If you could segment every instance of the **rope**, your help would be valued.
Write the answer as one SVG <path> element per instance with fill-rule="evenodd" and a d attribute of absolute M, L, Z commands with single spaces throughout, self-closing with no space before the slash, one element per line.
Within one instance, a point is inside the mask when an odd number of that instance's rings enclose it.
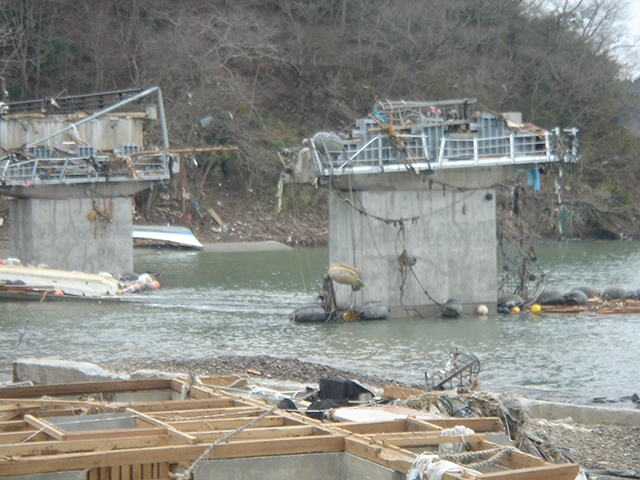
<path fill-rule="evenodd" d="M 246 424 L 215 441 L 208 447 L 198 459 L 196 459 L 184 473 L 176 475 L 176 478 L 182 480 L 188 480 L 197 468 L 198 464 L 209 456 L 212 451 L 218 444 L 227 440 L 231 437 L 245 429 L 251 426 L 275 411 L 278 407 L 276 406 L 262 414 Z"/>
<path fill-rule="evenodd" d="M 442 455 L 439 456 L 444 459 L 456 463 L 465 463 L 465 466 L 470 467 L 474 467 L 489 465 L 493 464 L 500 458 L 513 449 L 506 447 L 499 447 L 494 449 L 471 452 L 466 452 Z M 473 463 L 466 463 L 479 458 L 483 459 L 482 461 Z M 487 459 L 483 458 L 485 455 L 492 455 Z"/>

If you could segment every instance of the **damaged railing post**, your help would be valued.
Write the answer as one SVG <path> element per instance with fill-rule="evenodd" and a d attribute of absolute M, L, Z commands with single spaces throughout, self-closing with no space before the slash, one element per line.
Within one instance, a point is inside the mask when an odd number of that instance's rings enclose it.
<path fill-rule="evenodd" d="M 442 167 L 443 160 L 446 142 L 446 137 L 442 137 L 441 142 L 440 149 L 439 153 L 438 160 L 439 167 Z"/>
<path fill-rule="evenodd" d="M 510 135 L 510 144 L 509 142 L 510 148 L 510 154 L 512 162 L 513 163 L 515 164 L 516 158 L 515 159 L 516 154 L 515 149 L 515 136 L 513 132 Z"/>
<path fill-rule="evenodd" d="M 473 140 L 473 151 L 474 165 L 477 166 L 479 165 L 478 146 L 478 140 L 479 139 L 475 138 Z"/>

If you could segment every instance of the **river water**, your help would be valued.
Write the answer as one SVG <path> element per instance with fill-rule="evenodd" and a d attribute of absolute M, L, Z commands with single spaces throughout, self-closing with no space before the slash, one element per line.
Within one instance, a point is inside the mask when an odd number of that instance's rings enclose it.
<path fill-rule="evenodd" d="M 287 316 L 297 305 L 312 300 L 319 289 L 327 255 L 326 249 L 309 249 L 298 251 L 277 251 L 242 253 L 164 251 L 135 256 L 136 271 L 160 271 L 161 290 L 136 296 L 125 302 L 0 302 L 0 377 L 10 378 L 13 360 L 20 357 L 47 357 L 94 362 L 101 365 L 120 360 L 178 359 L 212 357 L 224 354 L 291 357 L 414 384 L 423 383 L 425 371 L 446 360 L 449 350 L 460 345 L 475 353 L 481 361 L 480 387 L 492 391 L 511 391 L 538 398 L 587 402 L 596 397 L 614 399 L 640 392 L 640 315 L 543 315 L 504 315 L 453 319 L 433 318 L 429 319 L 407 318 L 385 321 L 336 324 L 292 324 Z M 584 283 L 602 289 L 612 284 L 640 289 L 640 242 L 568 243 L 537 245 L 536 251 L 540 266 L 549 272 L 549 287 L 565 290 Z M 18 335 L 26 327 L 25 341 L 16 346 Z"/>

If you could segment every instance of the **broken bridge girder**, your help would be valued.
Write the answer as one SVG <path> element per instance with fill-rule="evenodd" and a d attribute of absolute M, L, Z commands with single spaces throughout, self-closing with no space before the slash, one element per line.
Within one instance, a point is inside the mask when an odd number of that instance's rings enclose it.
<path fill-rule="evenodd" d="M 92 114 L 71 123 L 51 134 L 28 141 L 20 147 L 5 150 L 6 154 L 0 158 L 0 189 L 9 190 L 14 187 L 33 187 L 39 185 L 63 185 L 125 182 L 138 181 L 153 182 L 162 181 L 170 177 L 169 158 L 168 152 L 169 146 L 161 92 L 158 86 L 136 92 Z M 130 155 L 140 150 L 136 143 L 122 143 L 118 150 L 104 152 L 79 138 L 77 127 L 95 120 L 110 112 L 120 109 L 152 94 L 157 94 L 157 105 L 163 136 L 164 151 L 157 150 L 132 157 Z M 8 114 L 1 119 L 5 122 L 26 122 L 31 125 L 32 120 L 24 120 L 21 116 Z M 64 142 L 59 138 L 63 135 L 67 135 L 70 141 Z M 59 147 L 49 143 L 55 140 L 63 145 Z M 138 120 L 147 116 L 135 115 Z M 57 125 L 58 119 L 51 126 Z M 126 121 L 134 122 L 135 118 Z"/>
<path fill-rule="evenodd" d="M 357 127 L 346 135 L 338 135 L 332 132 L 320 132 L 303 142 L 310 150 L 313 162 L 319 177 L 327 177 L 345 175 L 413 172 L 417 174 L 432 173 L 437 170 L 515 165 L 534 168 L 538 164 L 557 163 L 571 169 L 578 164 L 577 128 L 547 130 L 522 122 L 521 117 L 516 122 L 507 114 L 480 113 L 472 115 L 470 108 L 476 101 L 472 99 L 432 102 L 382 101 L 369 116 L 356 120 Z"/>

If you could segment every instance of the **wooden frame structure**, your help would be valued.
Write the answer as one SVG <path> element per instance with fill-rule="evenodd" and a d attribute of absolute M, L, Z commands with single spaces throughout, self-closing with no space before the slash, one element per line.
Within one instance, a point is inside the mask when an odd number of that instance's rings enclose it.
<path fill-rule="evenodd" d="M 217 387 L 236 378 L 211 377 L 196 385 L 175 379 L 132 380 L 38 386 L 21 386 L 0 388 L 0 478 L 4 476 L 85 470 L 87 480 L 169 479 L 190 466 L 215 442 L 260 417 L 252 426 L 239 431 L 213 448 L 205 460 L 338 452 L 356 456 L 392 470 L 407 474 L 419 452 L 437 448 L 439 444 L 465 441 L 473 452 L 494 451 L 498 445 L 486 440 L 484 433 L 498 431 L 503 427 L 498 418 L 422 420 L 411 417 L 394 421 L 324 423 L 299 414 L 276 409 L 263 402 L 227 393 Z M 577 464 L 554 465 L 511 448 L 480 478 L 495 480 L 574 480 L 579 472 Z M 463 438 L 441 436 L 441 429 L 463 424 L 477 433 Z M 464 478 L 457 474 L 445 474 L 444 480 Z"/>

